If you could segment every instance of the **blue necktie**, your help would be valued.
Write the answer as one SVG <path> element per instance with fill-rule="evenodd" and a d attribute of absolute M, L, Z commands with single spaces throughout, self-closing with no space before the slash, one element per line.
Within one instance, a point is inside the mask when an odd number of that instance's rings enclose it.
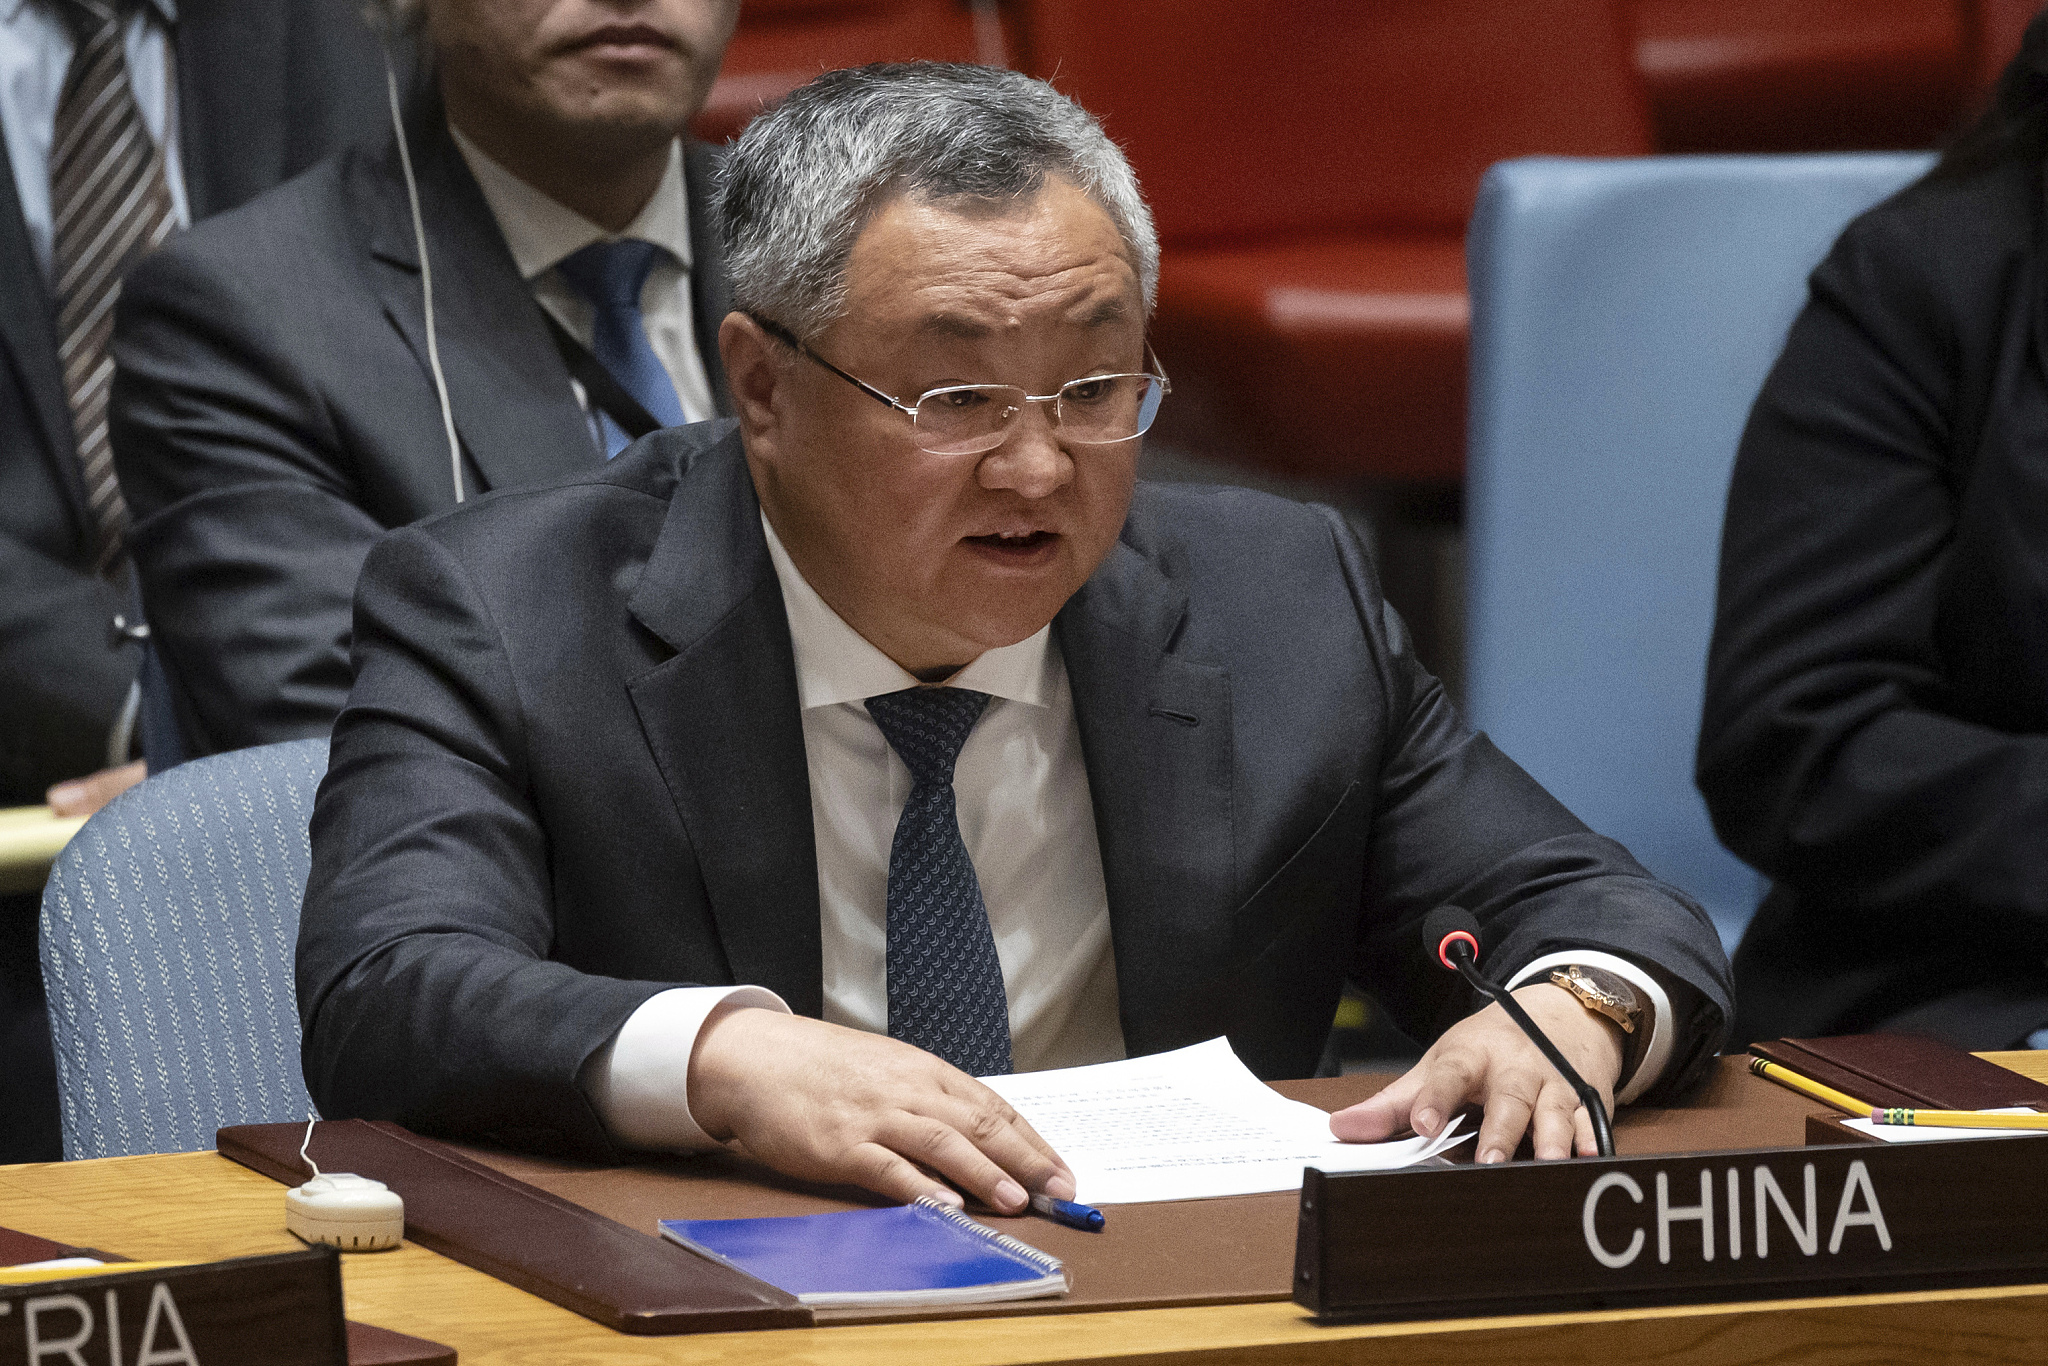
<path fill-rule="evenodd" d="M 1011 1056 L 1006 997 L 997 951 L 978 881 L 958 826 L 952 781 L 957 755 L 990 699 L 985 693 L 946 687 L 921 687 L 867 699 L 868 711 L 912 775 L 913 785 L 894 833 L 888 874 L 886 970 L 890 1035 L 937 1055 L 974 1077 L 1010 1073 Z"/>
<path fill-rule="evenodd" d="M 593 243 L 558 262 L 560 273 L 595 306 L 592 352 L 620 384 L 662 426 L 681 425 L 685 418 L 674 384 L 649 343 L 640 306 L 642 289 L 661 247 L 635 238 Z M 608 459 L 624 448 L 630 438 L 608 414 L 599 413 Z"/>

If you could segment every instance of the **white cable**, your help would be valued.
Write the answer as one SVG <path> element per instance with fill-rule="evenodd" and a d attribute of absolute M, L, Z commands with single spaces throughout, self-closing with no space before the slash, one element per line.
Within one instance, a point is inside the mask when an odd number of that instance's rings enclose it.
<path fill-rule="evenodd" d="M 402 117 L 395 70 L 387 47 L 384 55 L 390 113 L 409 199 L 411 217 L 420 267 L 428 361 L 434 382 L 449 451 L 454 498 L 458 505 L 466 500 L 459 445 L 448 390 L 438 355 L 432 279 L 418 191 Z"/>
<path fill-rule="evenodd" d="M 312 1170 L 315 1179 L 319 1179 L 321 1174 L 317 1164 L 311 1159 L 308 1150 L 318 1116 L 309 1114 L 308 1124 L 299 1154 L 302 1161 Z"/>

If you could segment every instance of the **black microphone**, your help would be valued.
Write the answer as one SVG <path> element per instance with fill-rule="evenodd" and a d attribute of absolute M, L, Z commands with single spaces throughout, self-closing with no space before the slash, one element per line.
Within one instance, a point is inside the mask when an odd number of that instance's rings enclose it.
<path fill-rule="evenodd" d="M 1475 917 L 1461 907 L 1445 904 L 1428 913 L 1423 922 L 1424 945 L 1445 968 L 1458 972 L 1475 991 L 1500 1005 L 1570 1085 L 1589 1113 L 1600 1156 L 1615 1157 L 1610 1119 L 1598 1093 L 1580 1075 L 1509 992 L 1480 973 L 1477 967 L 1479 925 Z"/>

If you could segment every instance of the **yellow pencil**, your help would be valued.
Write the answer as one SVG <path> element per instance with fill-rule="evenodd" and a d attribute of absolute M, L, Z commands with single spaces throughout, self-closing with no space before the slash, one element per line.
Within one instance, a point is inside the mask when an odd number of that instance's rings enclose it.
<path fill-rule="evenodd" d="M 1953 1128 L 2002 1129 L 2048 1131 L 2048 1113 L 2008 1114 L 1921 1109 L 1873 1108 L 1869 1113 L 1870 1120 L 1875 1124 Z"/>
<path fill-rule="evenodd" d="M 1752 1057 L 1749 1069 L 1755 1074 L 1769 1079 L 1813 1097 L 1859 1118 L 1870 1116 L 1874 1108 L 1866 1101 L 1860 1100 L 1762 1058 Z"/>
<path fill-rule="evenodd" d="M 111 1262 L 95 1265 L 63 1267 L 33 1266 L 0 1267 L 0 1286 L 27 1284 L 147 1271 L 163 1270 L 193 1264 L 185 1261 L 152 1261 L 148 1262 Z"/>

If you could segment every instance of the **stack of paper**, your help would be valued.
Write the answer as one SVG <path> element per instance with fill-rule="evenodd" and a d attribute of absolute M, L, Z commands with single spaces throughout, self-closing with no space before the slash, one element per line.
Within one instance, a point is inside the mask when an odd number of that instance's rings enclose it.
<path fill-rule="evenodd" d="M 1223 1037 L 1177 1051 L 1094 1066 L 985 1078 L 1069 1164 L 1078 1180 L 1078 1201 L 1096 1205 L 1191 1199 L 1299 1189 L 1306 1166 L 1329 1172 L 1388 1170 L 1423 1161 L 1471 1135 L 1459 1135 L 1462 1119 L 1452 1121 L 1435 1139 L 1419 1137 L 1376 1144 L 1348 1144 L 1333 1138 L 1325 1111 L 1279 1096 L 1244 1067 Z"/>

